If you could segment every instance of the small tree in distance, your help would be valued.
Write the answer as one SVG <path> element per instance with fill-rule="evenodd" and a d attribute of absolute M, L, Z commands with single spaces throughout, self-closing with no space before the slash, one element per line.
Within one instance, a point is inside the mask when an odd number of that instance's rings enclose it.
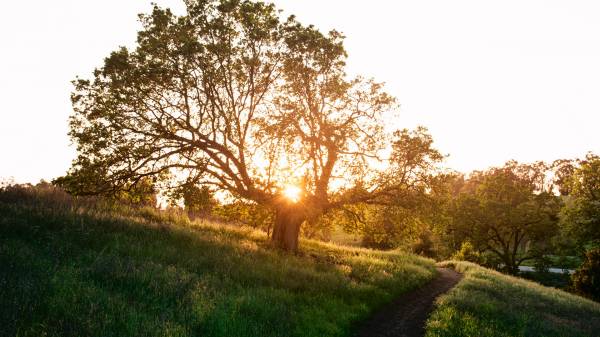
<path fill-rule="evenodd" d="M 573 168 L 565 180 L 564 188 L 569 191 L 566 204 L 561 213 L 561 221 L 566 235 L 576 241 L 576 245 L 579 246 L 580 251 L 585 251 L 585 246 L 600 246 L 600 156 L 588 152 L 585 158 L 577 161 L 577 165 Z"/>
<path fill-rule="evenodd" d="M 201 217 L 206 217 L 210 215 L 213 208 L 217 203 L 213 196 L 213 193 L 208 186 L 199 186 L 196 184 L 189 182 L 182 185 L 171 193 L 170 198 L 174 201 L 183 201 L 184 208 L 190 218 Z"/>
<path fill-rule="evenodd" d="M 558 233 L 558 220 L 557 216 L 560 205 L 559 199 L 549 191 L 549 187 L 544 184 L 545 166 L 540 163 L 528 165 L 509 161 L 505 166 L 473 174 L 465 183 L 457 197 L 452 201 L 451 212 L 452 220 L 447 230 L 455 235 L 469 241 L 477 250 L 494 254 L 504 265 L 504 269 L 511 274 L 517 274 L 519 265 L 524 261 L 534 259 L 549 249 L 549 240 Z"/>

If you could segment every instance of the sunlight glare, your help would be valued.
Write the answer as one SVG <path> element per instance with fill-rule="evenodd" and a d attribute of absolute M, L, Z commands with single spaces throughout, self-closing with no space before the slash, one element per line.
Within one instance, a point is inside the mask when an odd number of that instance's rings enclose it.
<path fill-rule="evenodd" d="M 297 186 L 293 185 L 288 185 L 284 188 L 283 193 L 283 195 L 294 203 L 299 201 L 301 194 L 302 190 Z"/>

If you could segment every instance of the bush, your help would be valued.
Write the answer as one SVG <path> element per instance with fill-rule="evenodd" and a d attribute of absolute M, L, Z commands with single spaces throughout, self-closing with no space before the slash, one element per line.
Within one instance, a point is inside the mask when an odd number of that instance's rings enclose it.
<path fill-rule="evenodd" d="M 237 200 L 229 204 L 215 205 L 212 209 L 211 213 L 215 221 L 224 222 L 231 224 L 243 224 L 270 233 L 273 225 L 273 214 L 272 210 L 265 206 L 254 203 Z"/>
<path fill-rule="evenodd" d="M 74 209 L 82 207 L 91 208 L 100 202 L 97 197 L 74 197 L 70 195 L 61 188 L 44 181 L 40 181 L 37 185 L 27 184 L 6 184 L 0 187 L 0 203 L 17 204 L 33 208 L 38 208 L 51 209 L 56 212 L 61 211 L 70 211 Z"/>
<path fill-rule="evenodd" d="M 477 263 L 481 263 L 481 256 L 480 252 L 476 251 L 472 243 L 468 241 L 462 243 L 460 250 L 459 250 L 453 254 L 452 259 L 453 260 L 463 261 L 467 261 Z"/>
<path fill-rule="evenodd" d="M 583 296 L 587 297 L 596 301 L 600 301 L 600 247 L 586 252 L 586 259 L 582 265 L 571 277 L 572 287 L 573 291 Z"/>
<path fill-rule="evenodd" d="M 423 230 L 418 236 L 415 242 L 411 245 L 412 251 L 416 254 L 432 258 L 436 256 L 433 237 L 433 233 L 429 230 Z"/>

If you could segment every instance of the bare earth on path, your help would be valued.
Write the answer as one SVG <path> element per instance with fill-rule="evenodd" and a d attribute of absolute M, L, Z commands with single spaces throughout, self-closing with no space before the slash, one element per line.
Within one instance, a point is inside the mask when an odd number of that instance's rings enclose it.
<path fill-rule="evenodd" d="M 451 289 L 462 279 L 462 275 L 453 270 L 445 268 L 438 268 L 438 277 L 422 287 L 401 296 L 376 313 L 370 318 L 360 325 L 356 337 L 420 337 L 424 336 L 425 330 L 425 323 L 434 306 L 434 302 L 437 297 Z"/>

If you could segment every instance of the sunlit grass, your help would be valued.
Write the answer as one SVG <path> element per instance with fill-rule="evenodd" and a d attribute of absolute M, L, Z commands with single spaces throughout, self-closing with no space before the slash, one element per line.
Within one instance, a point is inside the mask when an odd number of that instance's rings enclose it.
<path fill-rule="evenodd" d="M 303 239 L 299 255 L 292 255 L 272 249 L 264 233 L 247 228 L 226 226 L 214 223 L 189 221 L 186 216 L 147 209 L 90 210 L 69 204 L 56 206 L 38 200 L 33 203 L 0 202 L 0 335 L 10 336 L 347 336 L 351 334 L 353 324 L 387 301 L 428 281 L 435 274 L 433 261 L 395 251 L 387 252 L 339 246 Z"/>
<path fill-rule="evenodd" d="M 546 337 L 559 336 L 569 337 L 586 336 L 600 336 L 600 304 L 554 288 L 545 287 L 536 283 L 502 274 L 467 262 L 447 262 L 443 264 L 454 268 L 465 275 L 464 279 L 446 295 L 438 299 L 438 306 L 427 322 L 427 337 L 441 336 L 445 337 L 468 336 L 542 336 Z"/>

